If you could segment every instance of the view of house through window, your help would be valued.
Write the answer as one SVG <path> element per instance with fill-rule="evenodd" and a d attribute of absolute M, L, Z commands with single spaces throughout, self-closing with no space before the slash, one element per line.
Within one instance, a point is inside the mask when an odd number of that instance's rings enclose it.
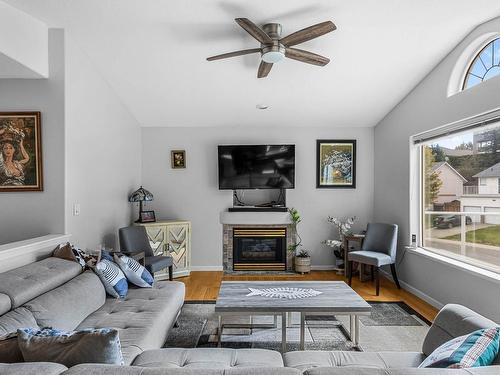
<path fill-rule="evenodd" d="M 498 272 L 500 272 L 500 122 L 494 125 L 432 140 L 421 146 L 422 164 L 422 214 L 422 247 L 456 259 Z"/>

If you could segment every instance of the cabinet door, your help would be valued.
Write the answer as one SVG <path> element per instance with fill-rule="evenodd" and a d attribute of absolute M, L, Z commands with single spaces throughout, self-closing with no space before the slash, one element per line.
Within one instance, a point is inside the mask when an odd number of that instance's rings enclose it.
<path fill-rule="evenodd" d="M 166 255 L 167 253 L 166 231 L 164 226 L 156 225 L 145 225 L 147 235 L 152 249 L 153 249 L 154 255 Z M 168 277 L 168 270 L 166 269 L 155 273 L 155 277 L 159 277 L 161 278 Z"/>
<path fill-rule="evenodd" d="M 189 275 L 190 261 L 190 226 L 187 222 L 182 224 L 174 224 L 166 226 L 166 241 L 169 254 L 173 259 L 174 276 L 182 276 Z"/>

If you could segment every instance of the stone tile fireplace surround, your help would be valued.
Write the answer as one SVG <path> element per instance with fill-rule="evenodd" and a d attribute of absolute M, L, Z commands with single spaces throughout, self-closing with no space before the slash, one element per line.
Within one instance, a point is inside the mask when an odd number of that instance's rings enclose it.
<path fill-rule="evenodd" d="M 225 211 L 220 214 L 220 221 L 223 227 L 223 242 L 222 246 L 223 252 L 223 270 L 226 272 L 233 272 L 233 228 L 265 228 L 267 229 L 286 228 L 286 248 L 294 242 L 295 236 L 295 230 L 290 219 L 288 212 L 229 212 Z M 286 271 L 293 271 L 293 254 L 287 251 L 286 254 Z"/>

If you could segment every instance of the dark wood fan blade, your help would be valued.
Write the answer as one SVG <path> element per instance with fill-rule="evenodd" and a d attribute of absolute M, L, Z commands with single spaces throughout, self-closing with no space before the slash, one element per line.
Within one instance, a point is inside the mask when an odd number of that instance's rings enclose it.
<path fill-rule="evenodd" d="M 206 60 L 211 61 L 223 59 L 233 57 L 250 54 L 254 53 L 261 52 L 261 48 L 253 48 L 255 49 L 250 49 L 237 51 L 231 52 L 209 57 Z"/>
<path fill-rule="evenodd" d="M 273 39 L 268 35 L 260 28 L 247 18 L 236 18 L 235 21 L 246 31 L 253 37 L 261 43 L 264 44 L 271 44 L 273 43 Z"/>
<path fill-rule="evenodd" d="M 261 62 L 258 69 L 258 73 L 257 77 L 260 78 L 262 78 L 267 77 L 267 76 L 271 70 L 273 65 L 272 63 L 266 63 L 265 61 L 261 61 Z"/>
<path fill-rule="evenodd" d="M 318 37 L 328 33 L 337 29 L 333 22 L 327 21 L 306 28 L 291 34 L 281 39 L 280 43 L 287 47 L 293 46 L 310 40 Z"/>
<path fill-rule="evenodd" d="M 323 56 L 306 51 L 294 48 L 286 48 L 285 53 L 285 57 L 306 63 L 321 66 L 327 65 L 331 60 Z"/>

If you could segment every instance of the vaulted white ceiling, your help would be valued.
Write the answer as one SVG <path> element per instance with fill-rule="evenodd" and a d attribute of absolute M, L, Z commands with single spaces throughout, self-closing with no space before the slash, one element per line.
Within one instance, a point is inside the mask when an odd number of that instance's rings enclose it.
<path fill-rule="evenodd" d="M 71 38 L 81 47 L 142 126 L 301 126 L 373 126 L 399 102 L 450 50 L 478 24 L 500 15 L 500 1 L 496 0 L 357 0 L 353 1 L 337 0 L 216 0 L 4 0 L 10 4 L 40 19 L 51 27 L 64 27 Z M 331 20 L 339 27 L 336 31 L 297 47 L 332 58 L 330 64 L 322 68 L 287 59 L 274 66 L 268 78 L 256 79 L 259 54 L 207 63 L 205 58 L 212 55 L 242 49 L 258 47 L 258 43 L 234 22 L 235 17 L 246 17 L 260 25 L 269 22 L 282 23 L 284 35 L 325 20 Z M 256 104 L 267 104 L 270 108 L 266 110 L 256 110 Z"/>

